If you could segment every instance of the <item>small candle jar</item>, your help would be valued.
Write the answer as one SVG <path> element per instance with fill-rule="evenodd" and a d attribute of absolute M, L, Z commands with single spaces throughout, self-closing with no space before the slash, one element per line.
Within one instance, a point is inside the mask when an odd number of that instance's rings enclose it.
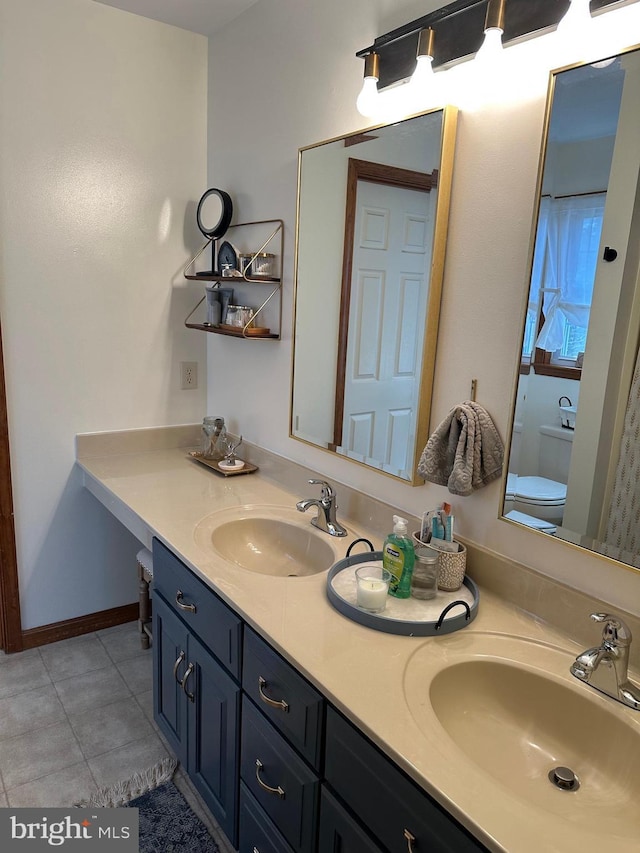
<path fill-rule="evenodd" d="M 251 275 L 255 276 L 274 277 L 275 275 L 275 268 L 276 256 L 270 253 L 262 252 L 256 255 L 251 266 Z"/>
<path fill-rule="evenodd" d="M 383 611 L 386 605 L 391 574 L 380 565 L 367 564 L 356 569 L 356 602 L 358 607 L 371 613 L 378 613 Z"/>

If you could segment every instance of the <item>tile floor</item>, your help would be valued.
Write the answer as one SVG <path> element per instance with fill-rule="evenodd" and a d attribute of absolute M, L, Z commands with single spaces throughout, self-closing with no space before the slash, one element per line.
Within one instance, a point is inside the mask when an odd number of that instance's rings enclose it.
<path fill-rule="evenodd" d="M 67 806 L 92 793 L 96 788 L 112 784 L 152 765 L 169 754 L 153 720 L 152 705 L 152 652 L 141 648 L 137 623 L 129 623 L 12 655 L 0 654 L 0 806 L 27 807 Z"/>

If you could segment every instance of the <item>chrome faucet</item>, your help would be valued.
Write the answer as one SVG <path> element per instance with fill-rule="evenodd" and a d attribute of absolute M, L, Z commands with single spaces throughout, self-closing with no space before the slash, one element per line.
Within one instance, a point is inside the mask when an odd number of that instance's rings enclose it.
<path fill-rule="evenodd" d="M 319 529 L 333 536 L 346 536 L 348 532 L 336 519 L 336 512 L 337 508 L 336 495 L 330 484 L 324 481 L 315 479 L 311 479 L 307 482 L 323 486 L 322 487 L 321 499 L 304 499 L 296 503 L 297 511 L 304 512 L 312 506 L 318 507 L 318 514 L 316 518 L 312 519 L 311 523 Z"/>
<path fill-rule="evenodd" d="M 640 710 L 640 689 L 628 681 L 628 670 L 629 652 L 632 636 L 628 626 L 618 617 L 603 613 L 592 613 L 591 619 L 600 623 L 604 623 L 602 641 L 600 646 L 588 649 L 580 654 L 571 666 L 570 670 L 573 675 L 601 692 L 634 709 Z"/>

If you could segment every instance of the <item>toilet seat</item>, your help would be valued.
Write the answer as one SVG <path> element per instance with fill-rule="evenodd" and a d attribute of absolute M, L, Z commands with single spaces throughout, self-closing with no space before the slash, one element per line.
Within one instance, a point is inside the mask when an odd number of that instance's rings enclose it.
<path fill-rule="evenodd" d="M 562 483 L 539 476 L 525 476 L 516 478 L 514 498 L 520 502 L 538 506 L 562 506 L 566 503 L 567 485 Z"/>
<path fill-rule="evenodd" d="M 556 532 L 556 526 L 547 521 L 516 510 L 512 510 L 506 514 L 506 518 L 512 521 L 522 524 L 553 536 Z"/>

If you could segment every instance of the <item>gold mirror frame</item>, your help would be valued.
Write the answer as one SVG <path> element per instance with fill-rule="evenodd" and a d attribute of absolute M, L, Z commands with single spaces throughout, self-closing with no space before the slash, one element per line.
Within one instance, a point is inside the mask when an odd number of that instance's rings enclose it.
<path fill-rule="evenodd" d="M 590 66 L 598 66 L 596 62 L 578 63 L 551 71 L 549 81 L 536 190 L 536 204 L 531 235 L 528 268 L 529 272 L 521 315 L 522 334 L 520 338 L 512 397 L 510 425 L 506 443 L 506 459 L 510 459 L 516 422 L 518 395 L 522 371 L 522 353 L 526 331 L 526 320 L 539 224 L 541 203 L 549 145 L 550 128 L 559 75 Z M 640 571 L 640 553 L 634 557 L 585 533 L 572 531 L 561 526 L 553 538 L 566 544 L 571 548 L 592 553 L 596 556 L 635 572 Z M 618 448 L 622 439 L 622 424 L 636 359 L 640 359 L 638 345 L 640 326 L 634 331 L 630 329 L 626 344 L 633 347 L 633 351 L 628 348 L 622 358 L 618 389 L 616 440 L 608 447 L 609 469 L 618 459 Z M 506 517 L 508 465 L 505 465 L 502 482 L 502 495 L 499 511 L 499 519 L 520 527 L 525 527 L 538 535 L 548 536 L 548 534 Z M 640 279 L 640 269 L 633 251 L 627 253 L 631 241 L 619 252 L 625 265 L 622 277 Z M 598 252 L 598 263 L 615 259 L 607 251 L 604 227 Z M 640 45 L 634 45 L 619 52 L 613 59 L 623 58 L 635 52 L 640 56 Z M 600 520 L 599 531 L 603 528 L 606 502 L 600 505 Z M 636 286 L 636 296 L 628 297 L 634 300 L 633 314 L 637 316 L 637 305 L 640 295 Z M 640 208 L 636 198 L 633 219 L 640 215 Z M 618 311 L 623 310 L 621 295 Z M 606 192 L 611 188 L 611 182 L 609 177 Z M 640 177 L 635 191 L 640 189 Z M 619 124 L 615 133 L 616 138 L 619 131 Z"/>
<path fill-rule="evenodd" d="M 457 119 L 457 110 L 453 107 L 446 107 L 441 110 L 430 110 L 389 125 L 383 124 L 300 148 L 298 156 L 298 187 L 297 200 L 291 381 L 290 392 L 290 437 L 391 477 L 414 486 L 424 484 L 417 472 L 419 456 L 429 436 L 430 416 L 450 203 Z M 398 133 L 406 131 L 409 122 L 417 121 L 437 114 L 441 115 L 439 142 L 440 157 L 435 175 L 424 179 L 437 190 L 433 228 L 430 266 L 427 272 L 428 292 L 420 366 L 420 374 L 413 446 L 408 454 L 411 470 L 406 478 L 376 465 L 339 452 L 340 434 L 337 424 L 341 406 L 340 374 L 345 370 L 350 295 L 351 250 L 349 234 L 344 232 L 349 204 L 353 208 L 354 181 L 359 171 L 384 171 L 385 166 L 400 166 L 398 172 L 407 171 L 407 181 L 416 180 L 416 172 L 399 164 L 371 163 L 365 166 L 359 153 L 350 154 L 357 143 L 374 138 L 375 131 L 399 128 Z M 311 152 L 337 143 L 349 150 L 344 159 L 344 181 L 343 216 L 339 235 L 335 232 L 333 252 L 340 252 L 341 272 L 330 278 L 322 294 L 316 294 L 320 300 L 329 298 L 336 319 L 330 335 L 324 335 L 315 348 L 328 348 L 323 352 L 329 365 L 322 376 L 315 375 L 309 351 L 305 352 L 306 364 L 303 360 L 301 340 L 309 330 L 300 328 L 300 301 L 305 292 L 304 268 L 308 267 L 310 250 L 306 240 L 308 235 L 301 218 L 303 203 L 303 170 Z M 321 411 L 327 422 L 322 438 L 301 433 L 296 427 L 296 383 L 329 383 L 328 372 L 331 378 L 330 412 Z M 402 176 L 388 174 L 386 179 L 380 178 L 381 183 L 402 185 Z M 314 244 L 318 263 L 322 263 L 322 237 Z M 351 165 L 351 180 L 347 181 L 348 161 L 356 161 L 360 166 Z M 375 176 L 363 180 L 376 181 Z"/>

